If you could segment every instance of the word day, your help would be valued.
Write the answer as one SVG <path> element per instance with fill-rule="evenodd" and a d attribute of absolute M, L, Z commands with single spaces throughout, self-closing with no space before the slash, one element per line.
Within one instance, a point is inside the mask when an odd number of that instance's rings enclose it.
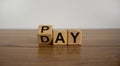
<path fill-rule="evenodd" d="M 82 43 L 82 34 L 81 30 L 77 29 L 52 29 L 52 25 L 39 25 L 38 30 L 38 31 L 37 35 L 39 44 L 46 44 L 61 45 L 81 45 Z"/>

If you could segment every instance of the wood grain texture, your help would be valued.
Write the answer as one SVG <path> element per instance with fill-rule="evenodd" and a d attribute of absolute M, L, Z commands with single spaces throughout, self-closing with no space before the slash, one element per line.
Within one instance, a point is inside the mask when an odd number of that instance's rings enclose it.
<path fill-rule="evenodd" d="M 53 45 L 39 46 L 38 48 L 38 43 L 36 33 L 37 35 L 37 30 L 31 29 L 18 29 L 20 30 L 14 29 L 0 29 L 0 66 L 120 66 L 120 29 L 86 29 L 82 30 L 83 38 L 83 44 L 80 46 L 51 46 Z"/>

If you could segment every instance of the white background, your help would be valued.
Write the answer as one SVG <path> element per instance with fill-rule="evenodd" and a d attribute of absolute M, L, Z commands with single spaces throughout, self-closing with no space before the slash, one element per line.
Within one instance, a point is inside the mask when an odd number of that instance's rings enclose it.
<path fill-rule="evenodd" d="M 95 28 L 93 29 L 100 28 L 98 29 L 109 28 L 120 28 L 120 0 L 0 0 L 0 29 L 35 29 L 39 26 L 37 25 L 48 24 L 54 25 L 52 26 L 55 28 L 75 28 L 84 29 L 88 29 Z"/>

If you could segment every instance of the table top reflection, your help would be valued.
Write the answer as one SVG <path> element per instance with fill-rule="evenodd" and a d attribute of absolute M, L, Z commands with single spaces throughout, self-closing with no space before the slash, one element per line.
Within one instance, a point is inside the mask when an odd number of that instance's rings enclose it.
<path fill-rule="evenodd" d="M 83 44 L 80 46 L 62 46 L 44 45 L 40 45 L 39 47 L 37 40 L 37 34 L 36 36 L 37 30 L 23 29 L 15 30 L 17 29 L 0 29 L 0 66 L 49 66 L 47 65 L 52 66 L 120 66 L 120 34 L 120 30 L 118 29 L 86 29 L 82 30 L 83 34 Z"/>

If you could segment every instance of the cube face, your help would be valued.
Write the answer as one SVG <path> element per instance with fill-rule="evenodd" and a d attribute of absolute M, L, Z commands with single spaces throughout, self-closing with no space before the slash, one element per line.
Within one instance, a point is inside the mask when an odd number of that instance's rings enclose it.
<path fill-rule="evenodd" d="M 60 30 L 59 28 L 58 30 L 54 30 L 53 33 L 53 44 L 56 45 L 67 45 L 67 30 L 61 30 L 63 29 Z"/>
<path fill-rule="evenodd" d="M 82 43 L 82 31 L 78 30 L 73 29 L 75 30 L 70 29 L 72 30 L 68 30 L 68 45 L 81 45 Z"/>
<path fill-rule="evenodd" d="M 52 40 L 52 35 L 45 34 L 43 35 L 38 35 L 38 38 L 39 44 L 51 44 Z"/>
<path fill-rule="evenodd" d="M 50 25 L 40 25 L 38 29 L 38 35 L 37 33 L 38 39 L 39 44 L 50 44 L 52 41 L 52 26 Z"/>
<path fill-rule="evenodd" d="M 52 25 L 39 25 L 38 30 L 38 34 L 41 34 L 39 35 L 44 34 L 48 34 L 52 35 Z"/>

